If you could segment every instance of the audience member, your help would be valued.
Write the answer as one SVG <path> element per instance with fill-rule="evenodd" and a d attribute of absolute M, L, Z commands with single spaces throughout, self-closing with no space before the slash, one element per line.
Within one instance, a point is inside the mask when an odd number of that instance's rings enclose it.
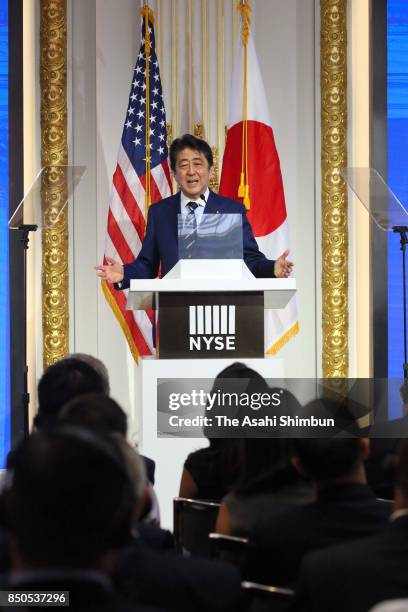
<path fill-rule="evenodd" d="M 388 504 L 379 502 L 366 483 L 363 461 L 369 452 L 369 444 L 367 439 L 352 438 L 336 439 L 309 439 L 293 439 L 293 462 L 300 473 L 312 480 L 316 490 L 317 498 L 314 502 L 282 511 L 271 509 L 256 526 L 254 530 L 254 543 L 262 549 L 271 553 L 270 579 L 277 583 L 291 584 L 295 582 L 301 560 L 305 554 L 313 550 L 330 546 L 344 541 L 365 537 L 377 532 L 387 521 L 390 510 Z"/>
<path fill-rule="evenodd" d="M 396 473 L 395 502 L 395 510 L 389 523 L 377 534 L 359 541 L 346 543 L 326 550 L 317 551 L 305 557 L 300 570 L 296 609 L 317 612 L 342 612 L 347 609 L 356 612 L 365 612 L 377 603 L 387 600 L 408 597 L 408 586 L 406 577 L 408 572 L 408 441 L 404 439 L 399 449 Z"/>
<path fill-rule="evenodd" d="M 38 401 L 39 403 L 38 412 L 34 419 L 34 424 L 37 429 L 52 426 L 63 406 L 73 398 L 86 393 L 103 393 L 106 386 L 105 381 L 93 367 L 81 359 L 73 358 L 65 358 L 48 367 L 42 376 L 38 384 Z"/>
<path fill-rule="evenodd" d="M 69 610 L 121 611 L 136 609 L 114 593 L 110 578 L 117 550 L 129 541 L 131 530 L 131 512 L 135 499 L 120 451 L 113 442 L 96 436 L 88 430 L 72 427 L 56 428 L 51 431 L 44 431 L 32 434 L 15 453 L 13 470 L 8 473 L 8 483 L 1 498 L 1 516 L 10 533 L 12 565 L 8 588 L 20 591 L 69 591 Z"/>
<path fill-rule="evenodd" d="M 251 537 L 255 526 L 273 507 L 282 509 L 287 506 L 302 504 L 313 500 L 314 493 L 310 483 L 303 479 L 290 463 L 289 454 L 288 440 L 277 438 L 246 438 L 237 441 L 239 473 L 231 491 L 223 498 L 216 524 L 216 531 L 223 534 Z"/>
<path fill-rule="evenodd" d="M 87 428 L 105 435 L 118 434 L 126 438 L 127 432 L 127 415 L 114 399 L 103 393 L 86 393 L 72 399 L 63 406 L 58 416 L 59 421 Z"/>
<path fill-rule="evenodd" d="M 236 440 L 221 436 L 222 431 L 218 430 L 216 438 L 210 430 L 204 429 L 204 433 L 209 440 L 209 446 L 190 453 L 185 462 L 180 485 L 179 496 L 188 498 L 220 501 L 228 492 L 236 479 L 239 472 Z M 228 387 L 232 379 L 242 379 L 244 387 L 242 389 L 261 386 L 268 389 L 266 381 L 255 371 L 240 362 L 235 362 L 220 372 L 214 381 L 211 394 Z M 215 404 L 212 414 L 218 409 Z"/>
<path fill-rule="evenodd" d="M 67 354 L 64 359 L 73 358 L 83 361 L 92 367 L 99 375 L 103 382 L 104 387 L 103 391 L 106 395 L 110 395 L 110 383 L 109 374 L 107 368 L 103 362 L 98 358 L 92 355 L 85 353 L 81 353 L 80 352 Z"/>
<path fill-rule="evenodd" d="M 118 591 L 129 600 L 142 603 L 147 602 L 151 605 L 162 606 L 178 612 L 234 612 L 241 609 L 241 579 L 238 570 L 230 564 L 193 557 L 187 558 L 180 556 L 173 552 L 160 552 L 144 545 L 142 541 L 136 539 L 120 556 L 114 575 L 114 583 Z"/>
<path fill-rule="evenodd" d="M 88 393 L 74 398 L 63 407 L 58 418 L 64 423 L 84 427 L 105 435 L 116 435 L 130 472 L 131 477 L 137 487 L 139 486 L 140 458 L 146 468 L 146 458 L 140 455 L 126 442 L 127 428 L 127 416 L 117 402 L 110 397 L 102 393 Z M 150 482 L 144 478 L 144 485 L 143 504 L 138 506 L 137 513 L 134 514 L 134 519 L 139 525 L 139 534 L 145 542 L 157 548 L 165 549 L 174 548 L 173 538 L 169 531 L 159 529 L 160 519 L 159 508 L 155 492 Z"/>

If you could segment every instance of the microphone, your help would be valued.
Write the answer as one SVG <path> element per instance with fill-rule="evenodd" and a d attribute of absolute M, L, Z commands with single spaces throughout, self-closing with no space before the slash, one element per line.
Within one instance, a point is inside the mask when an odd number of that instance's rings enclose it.
<path fill-rule="evenodd" d="M 200 200 L 201 198 L 204 202 L 205 205 L 206 203 L 205 195 L 204 194 L 200 194 Z"/>

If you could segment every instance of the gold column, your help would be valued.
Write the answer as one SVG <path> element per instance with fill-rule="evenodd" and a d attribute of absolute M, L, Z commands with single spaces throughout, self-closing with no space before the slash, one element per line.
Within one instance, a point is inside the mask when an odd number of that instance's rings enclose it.
<path fill-rule="evenodd" d="M 348 219 L 347 188 L 339 173 L 340 168 L 347 166 L 347 64 L 346 10 L 347 0 L 321 0 L 320 10 L 321 14 L 321 161 L 322 215 L 322 292 L 323 342 L 322 361 L 323 377 L 337 377 L 344 378 L 348 376 Z"/>
<path fill-rule="evenodd" d="M 55 222 L 52 209 L 45 210 L 45 199 L 54 201 L 57 206 L 66 195 L 66 181 L 61 179 L 61 174 L 51 171 L 44 174 L 42 186 L 42 204 L 45 224 L 50 222 L 50 228 L 42 230 L 42 311 L 43 333 L 43 362 L 44 368 L 63 357 L 68 351 L 69 314 L 68 309 L 68 226 L 67 213 L 64 211 Z M 67 59 L 66 0 L 40 0 L 41 19 L 40 26 L 40 76 L 41 98 L 41 162 L 42 166 L 67 164 L 68 158 L 67 131 L 67 84 L 66 69 Z"/>

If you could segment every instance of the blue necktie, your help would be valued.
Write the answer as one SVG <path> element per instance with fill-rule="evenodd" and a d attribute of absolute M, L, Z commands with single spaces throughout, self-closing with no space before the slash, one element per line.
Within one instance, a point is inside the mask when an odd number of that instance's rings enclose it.
<path fill-rule="evenodd" d="M 194 201 L 189 201 L 186 206 L 189 211 L 187 217 L 188 224 L 191 231 L 188 235 L 188 239 L 187 250 L 192 248 L 197 238 L 197 219 L 195 214 L 195 210 L 200 206 Z M 192 254 L 190 253 L 188 257 L 191 258 Z"/>
<path fill-rule="evenodd" d="M 189 210 L 189 214 L 195 215 L 195 211 L 198 207 L 198 205 L 196 202 L 192 201 L 191 201 L 186 204 L 188 205 L 186 205 Z"/>

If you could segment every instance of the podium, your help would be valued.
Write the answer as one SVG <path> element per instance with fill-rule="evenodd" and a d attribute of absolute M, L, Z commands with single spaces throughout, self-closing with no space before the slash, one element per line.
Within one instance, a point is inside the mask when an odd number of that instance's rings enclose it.
<path fill-rule="evenodd" d="M 140 367 L 141 385 L 141 399 L 137 421 L 136 435 L 141 453 L 157 460 L 155 489 L 158 495 L 162 514 L 162 526 L 172 529 L 172 499 L 177 495 L 184 462 L 190 452 L 207 445 L 206 438 L 189 438 L 168 434 L 162 436 L 158 432 L 158 386 L 168 380 L 181 380 L 185 389 L 190 379 L 192 388 L 199 381 L 209 392 L 213 380 L 222 370 L 236 361 L 242 361 L 266 378 L 284 378 L 283 360 L 264 356 L 264 308 L 284 308 L 296 291 L 296 279 L 255 278 L 242 259 L 242 243 L 236 248 L 238 235 L 242 236 L 242 229 L 237 233 L 235 224 L 233 228 L 234 241 L 229 239 L 221 218 L 228 217 L 228 225 L 232 225 L 232 217 L 238 217 L 237 222 L 242 223 L 241 215 L 203 215 L 206 224 L 211 226 L 211 246 L 202 238 L 198 249 L 195 238 L 189 242 L 185 250 L 186 237 L 180 238 L 180 227 L 185 221 L 179 220 L 179 261 L 163 279 L 131 279 L 127 309 L 142 310 L 154 306 L 158 312 L 158 342 L 156 358 L 142 358 Z M 217 246 L 214 248 L 213 224 L 222 229 Z M 235 246 L 222 258 L 218 257 L 222 251 L 219 242 Z M 217 253 L 217 258 L 204 257 L 209 253 Z M 198 233 L 205 232 L 207 227 L 200 227 Z M 219 217 L 215 221 L 209 217 Z"/>
<path fill-rule="evenodd" d="M 158 309 L 159 341 L 158 355 L 160 359 L 177 358 L 201 359 L 228 358 L 234 359 L 253 358 L 264 359 L 264 308 L 280 309 L 285 307 L 296 290 L 296 280 L 291 278 L 285 279 L 256 279 L 241 260 L 241 276 L 234 278 L 234 272 L 240 266 L 235 266 L 235 262 L 220 260 L 189 260 L 187 267 L 182 260 L 163 279 L 131 280 L 127 309 L 138 310 L 150 308 L 155 304 Z"/>

